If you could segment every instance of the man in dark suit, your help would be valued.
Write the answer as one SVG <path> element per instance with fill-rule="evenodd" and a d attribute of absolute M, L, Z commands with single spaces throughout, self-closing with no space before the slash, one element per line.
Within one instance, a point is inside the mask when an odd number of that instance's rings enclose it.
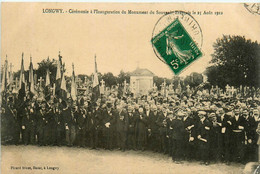
<path fill-rule="evenodd" d="M 168 154 L 171 158 L 173 156 L 175 151 L 174 151 L 175 149 L 173 147 L 174 142 L 172 141 L 174 141 L 172 136 L 173 134 L 173 127 L 172 127 L 174 120 L 175 122 L 176 116 L 176 115 L 174 116 L 172 111 L 169 111 L 167 115 L 166 122 L 167 123 L 166 126 L 166 131 L 167 145 Z"/>
<path fill-rule="evenodd" d="M 215 110 L 211 110 L 209 114 L 208 120 L 209 120 L 212 125 L 212 130 L 211 128 L 210 133 L 211 133 L 209 141 L 210 145 L 210 159 L 211 161 L 215 161 L 216 163 L 218 156 L 218 135 L 220 131 L 220 125 L 217 121 L 217 119 L 216 115 Z"/>
<path fill-rule="evenodd" d="M 150 141 L 151 145 L 151 149 L 156 152 L 158 151 L 159 143 L 158 143 L 159 141 L 157 140 L 159 136 L 159 128 L 157 124 L 156 125 L 156 121 L 158 117 L 158 113 L 159 113 L 157 109 L 157 107 L 155 104 L 152 108 L 152 111 L 149 118 L 149 127 L 151 131 Z"/>
<path fill-rule="evenodd" d="M 204 111 L 199 111 L 198 114 L 200 121 L 198 123 L 197 134 L 198 134 L 197 138 L 198 138 L 199 151 L 200 155 L 200 160 L 202 160 L 203 164 L 208 165 L 209 163 L 209 151 L 210 146 L 209 142 L 210 136 L 210 131 L 212 127 L 212 125 L 206 118 L 206 112 Z"/>
<path fill-rule="evenodd" d="M 66 139 L 67 146 L 71 146 L 75 145 L 76 135 L 77 123 L 76 125 L 77 121 L 76 118 L 74 114 L 76 108 L 74 106 L 72 109 L 68 109 L 66 113 L 65 111 L 64 114 L 66 114 L 65 121 Z"/>
<path fill-rule="evenodd" d="M 37 131 L 38 143 L 40 146 L 44 145 L 44 130 L 46 122 L 46 117 L 45 119 L 46 111 L 45 106 L 42 106 L 37 113 Z"/>
<path fill-rule="evenodd" d="M 54 121 L 55 115 L 55 106 L 53 105 L 47 105 L 49 106 L 45 115 L 45 119 L 46 123 L 44 129 L 44 144 L 47 145 L 53 145 L 56 138 L 56 132 L 55 119 Z"/>
<path fill-rule="evenodd" d="M 69 125 L 71 121 L 71 108 L 67 105 L 63 108 L 62 112 L 62 116 L 64 121 L 65 133 L 66 145 L 69 146 L 70 146 L 70 132 Z"/>
<path fill-rule="evenodd" d="M 111 150 L 115 147 L 113 147 L 113 142 L 115 138 L 116 118 L 117 113 L 113 111 L 112 110 L 112 106 L 110 102 L 109 104 L 108 102 L 107 107 L 103 112 L 103 118 L 104 116 L 103 123 L 105 125 L 103 130 L 103 134 L 105 139 L 105 145 L 104 145 L 106 149 Z"/>
<path fill-rule="evenodd" d="M 255 161 L 259 160 L 257 154 L 259 154 L 258 147 L 257 143 L 259 138 L 257 137 L 259 137 L 256 130 L 257 130 L 259 122 L 260 122 L 259 114 L 259 110 L 255 108 L 254 110 L 253 108 L 253 112 L 251 118 L 251 125 L 250 123 L 251 130 L 249 136 L 252 140 L 252 159 Z"/>
<path fill-rule="evenodd" d="M 186 155 L 188 156 L 188 160 L 197 159 L 199 148 L 198 146 L 197 133 L 199 119 L 197 113 L 196 108 L 190 108 L 192 109 L 188 116 L 189 118 L 190 124 L 191 122 L 190 126 L 186 127 L 185 131 L 186 130 L 189 133 L 188 148 Z"/>
<path fill-rule="evenodd" d="M 31 124 L 30 135 L 30 144 L 35 144 L 36 142 L 36 129 L 37 121 L 36 117 L 37 118 L 35 109 L 34 104 L 33 102 L 30 102 L 30 105 L 28 107 L 29 116 Z"/>
<path fill-rule="evenodd" d="M 7 101 L 8 101 L 7 104 L 2 104 L 2 108 L 4 112 L 3 112 L 1 116 L 2 121 L 5 121 L 1 124 L 2 132 L 2 142 L 9 143 L 11 143 L 17 145 L 19 144 L 20 136 L 20 125 L 18 119 L 16 110 L 13 105 L 13 104 L 10 99 L 13 99 L 9 97 Z"/>
<path fill-rule="evenodd" d="M 226 115 L 223 108 L 221 108 L 217 110 L 216 114 L 217 118 L 216 122 L 219 126 L 219 128 L 217 134 L 217 141 L 218 139 L 217 146 L 217 160 L 220 161 L 226 161 L 228 165 L 230 161 L 230 149 L 231 145 L 230 142 L 231 128 L 230 116 Z"/>
<path fill-rule="evenodd" d="M 170 129 L 172 129 L 172 136 L 171 134 L 172 140 L 172 149 L 173 147 L 172 154 L 172 158 L 176 163 L 180 163 L 180 161 L 184 159 L 184 139 L 186 138 L 185 135 L 185 129 L 183 120 L 182 120 L 184 115 L 183 111 L 179 111 L 176 115 L 176 119 L 173 120 L 171 126 L 170 124 Z"/>
<path fill-rule="evenodd" d="M 147 118 L 142 107 L 141 106 L 138 110 L 138 115 L 136 119 L 136 132 L 135 130 L 136 134 L 137 142 L 137 147 L 140 151 L 141 148 L 142 152 L 145 148 L 145 147 L 147 140 Z"/>
<path fill-rule="evenodd" d="M 11 114 L 12 112 L 13 120 L 12 118 L 13 122 L 12 120 L 13 135 L 13 140 L 15 141 L 13 141 L 15 145 L 18 145 L 20 141 L 20 126 L 18 118 L 17 112 L 15 108 L 10 108 Z"/>
<path fill-rule="evenodd" d="M 47 131 L 50 131 L 50 136 L 49 138 L 50 142 L 49 140 L 49 145 L 56 145 L 56 142 L 55 142 L 57 138 L 57 128 L 55 120 L 56 108 L 53 104 L 51 107 L 51 111 L 49 111 L 49 115 L 48 119 L 49 117 L 48 123 L 49 127 L 48 125 L 49 129 L 48 127 L 49 130 Z"/>
<path fill-rule="evenodd" d="M 128 114 L 127 112 L 129 121 L 128 129 L 127 138 L 127 145 L 129 149 L 137 150 L 136 149 L 136 137 L 135 132 L 136 120 L 136 116 L 138 115 L 134 115 L 133 110 L 134 112 L 134 110 L 133 106 L 129 105 L 128 108 Z"/>
<path fill-rule="evenodd" d="M 232 124 L 232 137 L 233 143 L 232 141 L 233 150 L 232 157 L 233 161 L 239 162 L 243 162 L 244 158 L 244 153 L 245 135 L 245 131 L 246 121 L 244 117 L 240 115 L 240 109 L 237 105 L 234 111 L 234 115 L 230 120 Z"/>
<path fill-rule="evenodd" d="M 86 130 L 87 140 L 87 144 L 90 148 L 95 149 L 97 146 L 96 141 L 97 143 L 96 138 L 97 138 L 96 133 L 97 133 L 96 130 L 96 119 L 93 113 L 94 111 L 94 110 L 90 105 L 87 109 L 87 116 L 85 124 Z"/>
<path fill-rule="evenodd" d="M 190 160 L 191 158 L 191 153 L 195 153 L 191 151 L 195 150 L 193 149 L 191 149 L 190 146 L 190 140 L 194 141 L 194 136 L 193 139 L 190 139 L 192 130 L 193 130 L 194 126 L 194 121 L 191 116 L 191 111 L 188 109 L 186 109 L 184 113 L 184 117 L 183 115 L 182 119 L 184 126 L 185 132 L 184 130 L 183 145 L 183 151 L 184 159 Z"/>
<path fill-rule="evenodd" d="M 96 102 L 96 104 L 94 108 L 93 114 L 95 121 L 95 130 L 96 128 L 95 135 L 95 147 L 105 148 L 104 147 L 104 137 L 103 132 L 105 125 L 103 123 L 103 115 L 102 113 L 103 111 L 100 105 L 100 102 Z"/>
<path fill-rule="evenodd" d="M 56 111 L 54 115 L 55 126 L 56 130 L 56 134 L 54 144 L 59 145 L 57 146 L 61 146 L 63 142 L 63 137 L 62 135 L 65 130 L 64 123 L 62 116 L 62 114 L 60 108 L 56 108 Z"/>
<path fill-rule="evenodd" d="M 28 145 L 30 141 L 30 135 L 32 127 L 32 126 L 29 113 L 26 109 L 25 111 L 25 114 L 22 119 L 22 138 L 24 145 Z"/>
<path fill-rule="evenodd" d="M 73 107 L 73 108 L 71 112 L 71 117 L 69 127 L 70 136 L 69 137 L 70 146 L 76 145 L 76 141 L 78 133 L 78 128 L 77 119 L 79 115 L 78 107 L 75 105 L 71 107 Z"/>
<path fill-rule="evenodd" d="M 168 116 L 167 108 L 163 108 L 162 111 L 163 112 L 160 112 L 157 118 L 156 123 L 158 125 L 159 129 L 158 128 L 159 132 L 159 143 L 160 147 L 159 148 L 160 152 L 162 152 L 166 154 L 168 151 L 167 145 L 168 145 L 167 139 L 166 134 L 167 136 L 167 114 Z"/>
<path fill-rule="evenodd" d="M 258 155 L 257 146 L 257 138 L 258 136 L 256 131 L 259 121 L 258 114 L 258 110 L 256 109 L 253 110 L 252 116 L 249 116 L 249 114 L 248 110 L 244 109 L 243 112 L 243 117 L 244 117 L 246 121 L 245 132 L 246 137 L 245 144 L 245 153 L 248 154 L 245 158 L 246 162 L 251 161 L 257 161 L 258 158 L 257 153 Z"/>
<path fill-rule="evenodd" d="M 86 118 L 86 114 L 87 114 L 85 109 L 82 107 L 80 107 L 77 118 L 78 131 L 77 142 L 80 147 L 85 147 L 86 145 L 86 129 L 85 127 L 86 123 L 85 125 Z"/>
<path fill-rule="evenodd" d="M 147 149 L 151 150 L 152 149 L 151 147 L 152 141 L 152 137 L 151 126 L 152 112 L 150 106 L 147 102 L 145 105 L 144 112 L 147 118 Z"/>
<path fill-rule="evenodd" d="M 129 118 L 128 120 L 127 114 L 122 106 L 118 105 L 117 107 L 116 118 L 117 118 L 116 123 L 116 127 L 117 137 L 118 147 L 123 151 L 125 151 L 127 136 L 128 127 L 129 123 Z"/>

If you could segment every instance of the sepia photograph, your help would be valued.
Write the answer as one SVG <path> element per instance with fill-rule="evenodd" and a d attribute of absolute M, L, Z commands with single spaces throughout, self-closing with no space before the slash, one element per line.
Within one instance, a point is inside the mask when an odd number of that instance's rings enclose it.
<path fill-rule="evenodd" d="M 1 174 L 102 174 L 190 174 L 260 174 L 260 53 L 260 3 L 134 3 L 126 2 L 122 3 L 64 2 L 1 2 L 1 91 L 0 95 L 1 133 Z"/>

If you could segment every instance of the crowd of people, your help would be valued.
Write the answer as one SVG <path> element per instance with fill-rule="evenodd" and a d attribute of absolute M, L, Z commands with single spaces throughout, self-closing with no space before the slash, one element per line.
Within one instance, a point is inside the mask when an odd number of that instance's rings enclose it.
<path fill-rule="evenodd" d="M 93 101 L 89 98 L 84 96 L 80 97 L 75 102 L 71 99 L 65 100 L 59 99 L 52 96 L 47 100 L 40 100 L 36 97 L 29 98 L 29 96 L 25 97 L 23 101 L 18 101 L 14 96 L 2 97 L 1 118 L 2 144 L 17 144 L 47 146 L 70 146 L 85 147 L 95 149 L 105 149 L 110 150 L 119 149 L 123 151 L 128 150 L 147 150 L 167 154 L 171 156 L 174 162 L 179 163 L 185 160 L 198 160 L 207 165 L 211 162 L 224 162 L 228 164 L 235 162 L 245 163 L 245 162 L 258 160 L 258 141 L 259 131 L 258 124 L 260 120 L 259 115 L 259 100 L 246 97 L 242 97 L 238 98 L 221 96 L 215 97 L 191 95 L 193 96 L 177 95 L 165 97 L 161 96 L 145 95 L 140 97 L 126 96 L 118 96 L 111 94 L 107 96 L 103 95 L 97 100 Z"/>

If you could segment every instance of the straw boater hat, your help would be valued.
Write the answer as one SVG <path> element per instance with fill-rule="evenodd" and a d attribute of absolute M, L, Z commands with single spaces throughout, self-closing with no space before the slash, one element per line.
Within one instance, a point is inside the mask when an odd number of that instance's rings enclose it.
<path fill-rule="evenodd" d="M 198 115 L 202 115 L 205 116 L 206 114 L 206 112 L 201 110 L 199 112 L 198 110 Z"/>

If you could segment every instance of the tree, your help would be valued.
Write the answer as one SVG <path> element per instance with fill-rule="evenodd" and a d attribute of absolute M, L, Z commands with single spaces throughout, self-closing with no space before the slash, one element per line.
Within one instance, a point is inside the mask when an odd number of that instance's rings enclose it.
<path fill-rule="evenodd" d="M 123 70 L 121 70 L 117 78 L 117 80 L 119 84 L 123 84 L 126 79 L 127 84 L 128 83 L 130 83 L 130 73 L 128 72 L 125 73 Z"/>
<path fill-rule="evenodd" d="M 112 87 L 110 86 L 114 85 L 117 85 L 117 78 L 110 72 L 106 73 L 102 76 L 102 77 L 105 82 L 106 86 Z"/>
<path fill-rule="evenodd" d="M 162 88 L 161 87 L 160 85 L 164 82 L 164 78 L 156 76 L 153 77 L 154 82 L 158 89 Z"/>
<path fill-rule="evenodd" d="M 202 74 L 195 72 L 192 73 L 188 76 L 185 77 L 184 82 L 185 86 L 189 85 L 191 87 L 195 87 L 199 85 L 203 82 L 203 78 Z"/>
<path fill-rule="evenodd" d="M 208 77 L 208 81 L 213 85 L 217 85 L 223 88 L 227 84 L 237 87 L 241 85 L 245 86 L 249 86 L 260 87 L 259 78 L 260 80 L 260 46 L 257 41 L 253 42 L 251 40 L 241 36 L 228 36 L 224 35 L 221 39 L 217 39 L 215 43 L 213 44 L 214 52 L 212 55 L 211 66 L 206 69 L 206 74 Z"/>
<path fill-rule="evenodd" d="M 43 60 L 39 63 L 38 64 L 38 69 L 36 70 L 37 78 L 40 78 L 41 77 L 45 79 L 47 70 L 48 68 L 50 72 L 50 80 L 51 84 L 55 82 L 56 78 L 57 65 L 55 60 L 53 59 L 51 60 L 48 58 Z"/>

